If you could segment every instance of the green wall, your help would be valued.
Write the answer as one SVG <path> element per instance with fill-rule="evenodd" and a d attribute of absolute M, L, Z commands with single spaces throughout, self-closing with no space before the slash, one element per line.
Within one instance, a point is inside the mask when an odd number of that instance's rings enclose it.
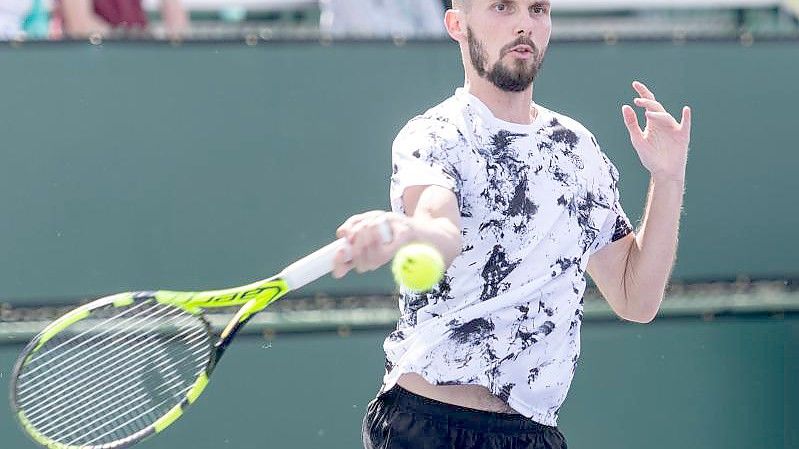
<path fill-rule="evenodd" d="M 562 411 L 560 425 L 573 449 L 675 448 L 774 449 L 799 449 L 799 395 L 796 378 L 799 368 L 799 314 L 782 316 L 744 315 L 721 317 L 709 322 L 694 318 L 660 319 L 648 327 L 609 321 L 587 321 L 583 329 L 582 359 L 570 395 Z M 195 449 L 223 449 L 299 448 L 352 449 L 360 447 L 359 427 L 365 405 L 375 394 L 383 368 L 382 340 L 389 330 L 360 331 L 343 338 L 332 334 L 279 334 L 269 341 L 251 337 L 243 338 L 230 347 L 202 398 L 169 431 L 138 446 L 142 449 L 190 448 Z M 0 445 L 5 448 L 30 449 L 36 448 L 15 425 L 8 408 L 0 405 Z M 5 385 L 20 345 L 0 345 L 0 378 Z"/>
<path fill-rule="evenodd" d="M 0 217 L 0 300 L 13 302 L 69 299 L 131 289 L 202 289 L 242 283 L 272 274 L 288 262 L 332 239 L 335 228 L 349 215 L 364 210 L 387 207 L 390 141 L 408 118 L 447 97 L 462 80 L 458 51 L 450 42 L 413 43 L 400 47 L 387 43 L 354 43 L 323 46 L 313 42 L 249 46 L 231 43 L 173 45 L 111 42 L 98 47 L 80 43 L 0 47 L 0 204 L 4 213 Z M 537 101 L 582 120 L 597 136 L 622 173 L 623 202 L 631 218 L 640 216 L 647 179 L 627 139 L 618 109 L 634 95 L 628 83 L 636 78 L 649 82 L 672 112 L 688 101 L 695 109 L 695 127 L 677 277 L 687 279 L 795 276 L 799 271 L 795 249 L 799 212 L 796 208 L 797 118 L 799 46 L 789 42 L 759 42 L 748 48 L 732 42 L 698 42 L 676 45 L 669 42 L 607 44 L 593 43 L 553 43 L 536 90 Z M 392 288 L 386 271 L 337 283 L 326 279 L 307 290 L 386 292 Z"/>

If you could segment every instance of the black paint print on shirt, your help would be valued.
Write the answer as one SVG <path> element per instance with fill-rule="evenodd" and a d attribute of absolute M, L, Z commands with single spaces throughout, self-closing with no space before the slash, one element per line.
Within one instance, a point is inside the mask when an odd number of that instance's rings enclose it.
<path fill-rule="evenodd" d="M 538 342 L 535 332 L 530 332 L 519 328 L 516 333 L 514 342 L 514 344 L 516 340 L 521 340 L 520 352 L 525 350 L 534 344 Z"/>
<path fill-rule="evenodd" d="M 517 186 L 519 181 L 529 168 L 525 162 L 519 159 L 518 152 L 511 146 L 516 139 L 527 136 L 524 134 L 512 133 L 506 130 L 501 130 L 490 137 L 490 148 L 477 150 L 485 161 L 485 167 L 489 186 L 483 193 L 483 197 L 496 203 L 495 211 L 510 204 L 513 193 L 511 190 Z"/>
<path fill-rule="evenodd" d="M 548 335 L 553 332 L 556 326 L 554 322 L 549 321 L 544 322 L 541 326 L 540 325 L 537 331 L 538 334 Z"/>
<path fill-rule="evenodd" d="M 592 223 L 591 218 L 591 214 L 595 208 L 600 208 L 611 209 L 605 198 L 596 196 L 593 192 L 589 191 L 583 196 L 577 196 L 576 201 L 577 222 L 582 231 L 580 241 L 580 245 L 582 252 L 586 252 L 587 250 L 594 241 L 599 233 L 599 228 Z"/>
<path fill-rule="evenodd" d="M 515 140 L 522 137 L 526 137 L 528 134 L 512 133 L 506 130 L 500 130 L 491 137 L 491 145 L 492 143 L 494 157 L 499 161 L 501 160 Z"/>
<path fill-rule="evenodd" d="M 540 373 L 540 369 L 538 367 L 530 369 L 528 377 L 528 384 L 533 384 L 537 379 Z"/>
<path fill-rule="evenodd" d="M 392 341 L 396 342 L 404 340 L 406 338 L 404 332 L 400 330 L 396 330 L 391 333 L 388 337 L 390 341 Z"/>
<path fill-rule="evenodd" d="M 399 319 L 401 327 L 411 327 L 416 326 L 418 310 L 428 305 L 427 294 L 403 294 L 402 314 Z"/>
<path fill-rule="evenodd" d="M 539 314 L 542 310 L 548 317 L 552 317 L 554 315 L 554 311 L 551 307 L 547 307 L 547 306 L 544 301 L 539 301 L 539 310 L 538 308 Z"/>
<path fill-rule="evenodd" d="M 522 313 L 516 318 L 517 329 L 512 344 L 515 344 L 516 341 L 521 340 L 520 352 L 513 354 L 514 358 L 518 356 L 523 351 L 539 341 L 537 340 L 535 331 L 530 331 L 525 327 L 529 319 L 529 314 L 530 308 L 526 305 L 522 305 L 515 308 Z M 539 303 L 543 305 L 543 302 Z"/>
<path fill-rule="evenodd" d="M 407 292 L 401 296 L 401 304 L 402 314 L 399 320 L 400 327 L 412 327 L 417 325 L 419 311 L 431 304 L 434 304 L 452 299 L 451 285 L 452 279 L 449 275 L 445 275 L 436 287 L 432 291 L 421 293 L 417 293 Z"/>
<path fill-rule="evenodd" d="M 515 189 L 508 208 L 506 212 L 508 216 L 525 216 L 528 220 L 532 220 L 533 215 L 537 214 L 538 207 L 534 202 L 529 199 L 527 194 L 528 190 L 528 180 L 526 174 L 518 184 Z"/>
<path fill-rule="evenodd" d="M 550 164 L 548 171 L 554 180 L 558 182 L 562 185 L 567 187 L 572 185 L 573 183 L 569 174 L 565 171 L 563 169 L 556 159 L 553 159 Z"/>
<path fill-rule="evenodd" d="M 550 134 L 550 138 L 555 144 L 559 144 L 558 147 L 565 156 L 573 163 L 575 167 L 581 169 L 585 168 L 585 165 L 581 157 L 575 151 L 580 141 L 580 139 L 576 133 L 557 122 L 557 120 L 553 120 L 554 131 Z"/>
<path fill-rule="evenodd" d="M 614 229 L 614 233 L 611 240 L 613 242 L 617 241 L 624 237 L 628 235 L 633 231 L 632 227 L 629 222 L 620 215 L 616 217 Z"/>
<path fill-rule="evenodd" d="M 476 318 L 466 323 L 462 324 L 456 320 L 451 321 L 448 325 L 450 328 L 450 338 L 456 342 L 463 345 L 469 344 L 473 345 L 477 345 L 483 340 L 491 336 L 495 328 L 494 323 L 484 318 Z"/>
<path fill-rule="evenodd" d="M 570 258 L 561 257 L 556 260 L 555 263 L 550 266 L 553 270 L 550 276 L 553 278 L 566 271 L 573 266 L 576 266 L 579 273 L 582 273 L 582 269 L 580 268 L 580 264 L 582 259 L 579 257 Z"/>
<path fill-rule="evenodd" d="M 394 368 L 395 365 L 390 361 L 386 358 L 385 361 L 385 371 L 386 373 L 390 373 Z"/>
<path fill-rule="evenodd" d="M 499 392 L 498 396 L 502 401 L 507 403 L 510 396 L 511 390 L 515 387 L 515 383 L 510 383 L 503 385 Z"/>
<path fill-rule="evenodd" d="M 484 286 L 480 297 L 481 301 L 485 301 L 494 297 L 503 290 L 502 281 L 520 264 L 521 260 L 509 261 L 503 248 L 499 245 L 495 245 L 487 263 L 482 270 L 481 275 L 484 281 Z"/>
<path fill-rule="evenodd" d="M 553 118 L 549 125 L 553 130 L 550 134 L 550 138 L 553 142 L 562 143 L 573 149 L 579 142 L 579 138 L 575 132 L 563 126 L 557 118 Z"/>
<path fill-rule="evenodd" d="M 437 301 L 445 301 L 453 299 L 451 288 L 452 276 L 445 275 L 442 279 L 438 285 L 436 289 L 437 291 L 436 295 Z"/>
<path fill-rule="evenodd" d="M 580 325 L 583 319 L 584 312 L 580 309 L 575 310 L 574 319 L 570 323 L 569 333 L 572 335 L 579 331 Z"/>

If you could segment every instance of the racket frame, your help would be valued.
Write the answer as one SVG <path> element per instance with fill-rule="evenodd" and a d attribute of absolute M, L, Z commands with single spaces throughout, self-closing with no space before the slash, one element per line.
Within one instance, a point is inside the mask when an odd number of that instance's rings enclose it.
<path fill-rule="evenodd" d="M 340 239 L 289 265 L 276 276 L 243 286 L 219 290 L 192 292 L 171 291 L 167 290 L 130 292 L 120 293 L 100 298 L 76 308 L 52 322 L 27 344 L 16 361 L 12 374 L 10 397 L 11 406 L 23 429 L 34 441 L 49 449 L 119 449 L 128 447 L 154 434 L 161 432 L 183 415 L 186 408 L 195 402 L 208 385 L 210 377 L 228 346 L 241 328 L 256 314 L 291 291 L 306 285 L 331 271 L 335 255 L 342 249 L 348 250 L 346 239 Z M 204 324 L 213 344 L 205 367 L 185 394 L 183 399 L 153 423 L 129 436 L 118 440 L 97 445 L 68 445 L 45 436 L 34 427 L 21 409 L 16 388 L 21 374 L 34 355 L 51 339 L 66 329 L 91 316 L 93 311 L 109 306 L 124 307 L 151 300 L 181 309 L 201 320 Z M 242 306 L 218 335 L 214 333 L 204 315 L 204 310 Z"/>

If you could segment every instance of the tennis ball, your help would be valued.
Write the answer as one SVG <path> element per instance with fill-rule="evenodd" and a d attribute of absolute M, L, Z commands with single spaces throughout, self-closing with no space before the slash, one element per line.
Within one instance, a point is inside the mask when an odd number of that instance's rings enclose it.
<path fill-rule="evenodd" d="M 442 279 L 444 272 L 444 262 L 440 253 L 430 245 L 421 243 L 411 243 L 401 248 L 394 257 L 392 265 L 392 271 L 396 282 L 412 291 L 421 292 L 430 290 Z"/>

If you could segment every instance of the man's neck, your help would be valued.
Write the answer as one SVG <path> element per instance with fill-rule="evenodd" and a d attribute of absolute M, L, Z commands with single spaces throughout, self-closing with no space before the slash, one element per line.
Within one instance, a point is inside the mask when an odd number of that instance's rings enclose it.
<path fill-rule="evenodd" d="M 532 107 L 533 89 L 532 85 L 526 90 L 519 92 L 507 92 L 498 88 L 490 82 L 480 77 L 469 77 L 473 79 L 467 78 L 464 88 L 468 92 L 476 97 L 484 103 L 496 118 L 512 123 L 523 124 L 531 124 L 534 119 L 534 112 Z"/>

